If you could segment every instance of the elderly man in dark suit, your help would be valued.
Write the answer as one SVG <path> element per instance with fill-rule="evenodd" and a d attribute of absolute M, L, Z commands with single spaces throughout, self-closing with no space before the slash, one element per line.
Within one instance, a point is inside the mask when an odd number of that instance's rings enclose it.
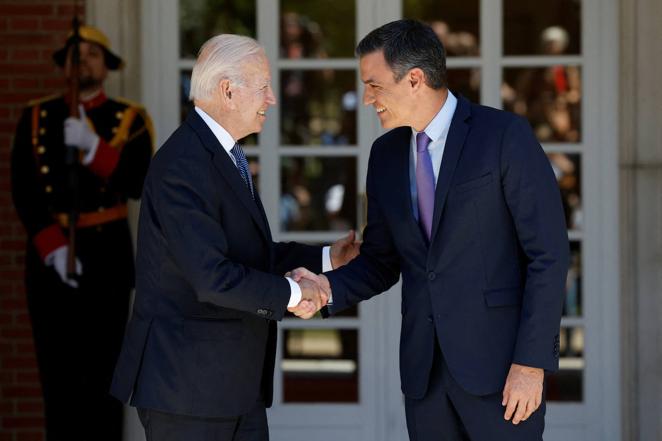
<path fill-rule="evenodd" d="M 462 97 L 456 97 L 447 89 L 444 48 L 430 27 L 416 21 L 402 20 L 386 24 L 367 35 L 358 45 L 361 77 L 365 85 L 364 104 L 374 106 L 383 127 L 393 129 L 374 142 L 367 172 L 368 219 L 360 255 L 346 266 L 318 277 L 304 269 L 294 271 L 295 280 L 304 277 L 317 282 L 333 296 L 327 311 L 332 314 L 389 289 L 402 276 L 401 379 L 410 438 L 415 441 L 463 440 L 482 441 L 509 440 L 541 440 L 544 427 L 543 372 L 558 369 L 558 338 L 568 260 L 568 243 L 559 190 L 548 160 L 525 120 L 509 113 L 470 103 Z"/>
<path fill-rule="evenodd" d="M 270 82 L 269 64 L 263 49 L 252 38 L 220 34 L 204 44 L 193 69 L 191 95 L 195 108 L 157 153 L 147 174 L 140 215 L 138 238 L 136 300 L 111 390 L 114 396 L 137 407 L 148 440 L 268 440 L 268 432 L 265 408 L 271 405 L 276 342 L 276 320 L 280 320 L 289 306 L 309 318 L 327 299 L 314 283 L 303 281 L 297 283 L 282 274 L 301 264 L 320 270 L 344 263 L 357 253 L 352 233 L 329 248 L 273 242 L 265 213 L 248 170 L 247 160 L 237 140 L 261 130 L 268 106 L 276 104 Z"/>

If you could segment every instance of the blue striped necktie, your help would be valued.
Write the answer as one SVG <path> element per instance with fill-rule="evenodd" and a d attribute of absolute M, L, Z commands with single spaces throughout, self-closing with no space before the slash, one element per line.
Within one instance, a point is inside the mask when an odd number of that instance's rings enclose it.
<path fill-rule="evenodd" d="M 255 197 L 253 184 L 251 176 L 249 170 L 248 162 L 243 150 L 237 142 L 230 151 L 234 157 L 236 161 L 236 165 L 239 171 L 242 178 L 249 189 L 254 200 Z"/>

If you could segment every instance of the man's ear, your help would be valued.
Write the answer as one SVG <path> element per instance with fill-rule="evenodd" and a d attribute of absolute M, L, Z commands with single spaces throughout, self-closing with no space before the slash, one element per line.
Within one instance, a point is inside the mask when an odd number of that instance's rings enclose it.
<path fill-rule="evenodd" d="M 230 82 L 227 78 L 220 81 L 218 91 L 219 89 L 220 98 L 223 103 L 230 108 L 233 104 L 232 99 L 232 90 Z"/>
<path fill-rule="evenodd" d="M 417 90 L 425 83 L 425 75 L 423 71 L 419 68 L 412 68 L 408 74 L 408 78 L 410 85 L 412 89 Z"/>

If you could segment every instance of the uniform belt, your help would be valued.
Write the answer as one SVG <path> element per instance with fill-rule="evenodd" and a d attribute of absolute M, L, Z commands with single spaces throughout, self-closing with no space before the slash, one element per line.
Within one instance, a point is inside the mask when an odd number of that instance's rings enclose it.
<path fill-rule="evenodd" d="M 128 212 L 127 204 L 118 204 L 118 205 L 98 211 L 92 212 L 79 213 L 76 225 L 78 228 L 82 228 L 100 225 L 110 222 L 127 218 Z M 69 224 L 68 214 L 64 213 L 57 213 L 55 217 L 59 224 L 64 228 L 68 228 Z"/>

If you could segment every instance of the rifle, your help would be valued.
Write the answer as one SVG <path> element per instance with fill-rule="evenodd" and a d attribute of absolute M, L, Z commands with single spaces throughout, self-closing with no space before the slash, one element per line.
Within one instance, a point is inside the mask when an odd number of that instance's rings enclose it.
<path fill-rule="evenodd" d="M 77 172 L 78 160 L 78 150 L 76 146 L 66 145 L 66 163 L 68 171 L 68 183 L 70 198 L 70 205 L 68 215 L 68 239 L 67 272 L 68 277 L 76 279 L 76 226 L 78 218 L 78 176 Z M 72 34 L 72 51 L 68 85 L 70 98 L 69 105 L 69 116 L 79 118 L 79 87 L 80 65 L 80 51 L 79 46 L 80 38 L 78 14 L 78 1 L 76 0 L 72 22 L 73 33 Z"/>

